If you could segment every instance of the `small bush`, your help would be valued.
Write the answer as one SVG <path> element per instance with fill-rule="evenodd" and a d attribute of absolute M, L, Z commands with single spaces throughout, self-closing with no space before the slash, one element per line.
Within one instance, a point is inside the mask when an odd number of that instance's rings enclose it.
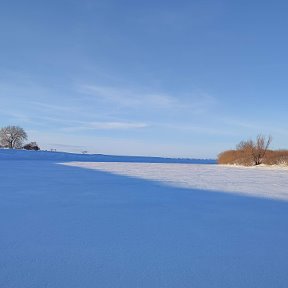
<path fill-rule="evenodd" d="M 36 142 L 33 142 L 29 143 L 23 146 L 23 149 L 28 150 L 32 150 L 36 151 L 40 150 L 40 149 Z"/>

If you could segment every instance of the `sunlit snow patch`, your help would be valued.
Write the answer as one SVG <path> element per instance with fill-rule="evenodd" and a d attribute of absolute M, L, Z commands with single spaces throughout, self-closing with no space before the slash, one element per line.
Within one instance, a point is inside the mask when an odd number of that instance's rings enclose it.
<path fill-rule="evenodd" d="M 288 200 L 288 169 L 268 169 L 263 167 L 251 168 L 246 168 L 232 167 L 217 165 L 179 164 L 139 163 L 119 163 L 114 162 L 110 163 L 94 162 L 72 162 L 68 163 L 62 163 L 65 165 L 78 167 L 98 170 L 120 175 L 156 181 L 170 185 L 180 187 L 235 193 L 268 198 Z"/>

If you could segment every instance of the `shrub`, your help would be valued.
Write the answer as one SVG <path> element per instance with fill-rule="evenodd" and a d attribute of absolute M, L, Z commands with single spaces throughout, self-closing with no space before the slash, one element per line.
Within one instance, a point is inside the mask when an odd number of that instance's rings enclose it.
<path fill-rule="evenodd" d="M 258 135 L 255 141 L 250 140 L 242 141 L 236 146 L 236 150 L 230 150 L 222 152 L 218 156 L 218 164 L 227 164 L 248 166 L 264 164 L 269 165 L 288 165 L 288 150 L 276 150 L 278 151 L 268 150 L 268 148 L 272 139 L 271 137 L 266 138 L 266 136 Z"/>
<path fill-rule="evenodd" d="M 36 142 L 33 142 L 29 143 L 23 146 L 23 149 L 28 150 L 33 150 L 37 151 L 40 150 L 40 149 Z"/>
<path fill-rule="evenodd" d="M 268 152 L 267 150 L 266 156 L 263 162 L 264 164 L 271 165 L 288 165 L 288 150 L 279 150 L 273 151 L 269 150 Z"/>

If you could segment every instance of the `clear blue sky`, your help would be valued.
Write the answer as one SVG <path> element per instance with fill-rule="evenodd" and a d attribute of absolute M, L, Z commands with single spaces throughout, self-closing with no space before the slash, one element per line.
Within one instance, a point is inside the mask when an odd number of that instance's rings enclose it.
<path fill-rule="evenodd" d="M 222 150 L 233 148 L 241 140 L 253 137 L 260 133 L 273 135 L 273 148 L 288 148 L 287 119 L 288 93 L 288 40 L 287 36 L 288 16 L 288 1 L 229 1 L 147 0 L 143 1 L 127 0 L 51 0 L 47 1 L 31 0 L 2 1 L 0 9 L 0 39 L 1 43 L 0 66 L 0 126 L 11 124 L 19 125 L 26 129 L 31 141 L 37 140 L 43 149 L 55 148 L 59 150 L 78 151 L 126 155 L 153 155 L 179 157 L 215 157 Z"/>

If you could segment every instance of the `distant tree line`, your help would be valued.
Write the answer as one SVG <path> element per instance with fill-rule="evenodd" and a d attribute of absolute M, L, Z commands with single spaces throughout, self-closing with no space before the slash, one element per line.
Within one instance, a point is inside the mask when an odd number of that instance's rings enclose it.
<path fill-rule="evenodd" d="M 218 155 L 218 164 L 228 164 L 248 166 L 254 166 L 262 164 L 271 165 L 288 165 L 288 150 L 270 150 L 269 147 L 272 140 L 272 136 L 266 137 L 262 135 L 258 135 L 255 140 L 242 141 L 237 145 L 235 150 L 228 150 L 223 152 Z"/>
<path fill-rule="evenodd" d="M 0 129 L 0 148 L 17 149 L 36 150 L 40 150 L 40 149 L 36 142 L 25 143 L 25 142 L 28 138 L 28 136 L 24 129 L 18 126 L 7 126 Z"/>

